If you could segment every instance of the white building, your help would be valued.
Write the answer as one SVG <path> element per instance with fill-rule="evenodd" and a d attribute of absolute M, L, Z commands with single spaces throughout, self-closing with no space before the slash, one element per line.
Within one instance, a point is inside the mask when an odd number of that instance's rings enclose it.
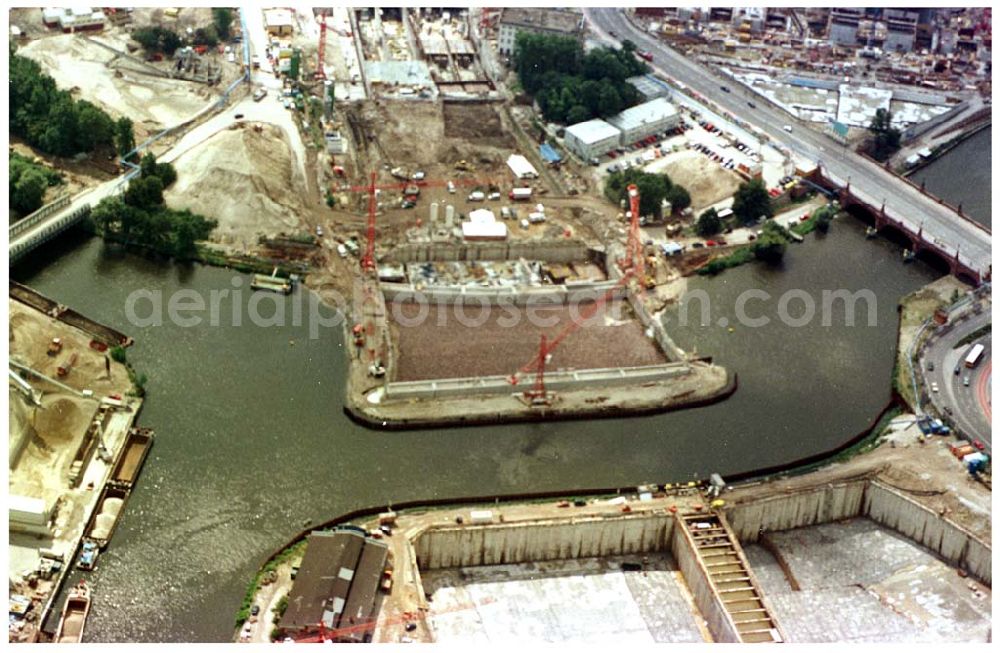
<path fill-rule="evenodd" d="M 463 239 L 472 241 L 493 240 L 506 240 L 508 233 L 506 224 L 497 221 L 494 213 L 487 209 L 475 209 L 468 214 L 469 221 L 462 223 Z"/>
<path fill-rule="evenodd" d="M 573 125 L 565 129 L 565 146 L 585 160 L 598 156 L 618 147 L 621 141 L 621 132 L 609 123 L 599 119 L 595 119 Z"/>
<path fill-rule="evenodd" d="M 622 144 L 631 144 L 653 134 L 674 128 L 679 124 L 680 116 L 676 108 L 664 98 L 659 98 L 628 109 L 610 118 L 608 122 L 620 131 Z"/>
<path fill-rule="evenodd" d="M 294 22 L 291 11 L 287 9 L 273 8 L 264 11 L 266 31 L 273 36 L 286 36 L 292 34 Z"/>
<path fill-rule="evenodd" d="M 517 154 L 511 154 L 507 160 L 507 164 L 517 179 L 533 179 L 539 176 L 535 167 L 523 155 Z"/>
<path fill-rule="evenodd" d="M 508 7 L 503 9 L 499 22 L 498 47 L 501 54 L 511 55 L 514 49 L 517 32 L 522 31 L 539 34 L 544 34 L 573 37 L 579 39 L 583 29 L 583 14 L 567 10 L 544 8 Z"/>

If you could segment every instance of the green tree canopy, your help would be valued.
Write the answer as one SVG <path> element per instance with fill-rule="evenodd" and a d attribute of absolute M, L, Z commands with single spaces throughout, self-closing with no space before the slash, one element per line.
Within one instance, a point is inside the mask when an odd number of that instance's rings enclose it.
<path fill-rule="evenodd" d="M 771 265 L 777 265 L 782 261 L 789 238 L 788 231 L 773 221 L 767 221 L 762 228 L 762 232 L 753 245 L 753 253 L 756 258 Z"/>
<path fill-rule="evenodd" d="M 695 225 L 695 230 L 698 235 L 702 237 L 707 237 L 719 233 L 722 229 L 723 224 L 721 219 L 714 208 L 709 208 L 700 215 Z"/>
<path fill-rule="evenodd" d="M 763 217 L 768 218 L 773 216 L 773 209 L 771 205 L 770 197 L 762 179 L 753 179 L 740 185 L 735 195 L 732 209 L 737 219 L 744 225 L 751 224 Z"/>
<path fill-rule="evenodd" d="M 219 39 L 226 41 L 230 39 L 231 35 L 231 26 L 234 17 L 232 9 L 228 8 L 212 8 L 213 21 L 213 25 Z"/>
<path fill-rule="evenodd" d="M 537 101 L 545 118 L 550 121 L 570 123 L 579 122 L 594 117 L 608 117 L 638 103 L 641 97 L 637 90 L 624 81 L 629 77 L 648 72 L 648 67 L 625 49 L 596 48 L 584 55 L 581 43 L 572 38 L 518 32 L 515 43 L 514 67 L 522 88 Z"/>
<path fill-rule="evenodd" d="M 171 56 L 183 43 L 181 38 L 175 31 L 157 25 L 135 29 L 132 33 L 132 38 L 139 43 L 147 52 L 154 53 L 161 53 Z"/>
<path fill-rule="evenodd" d="M 605 194 L 608 199 L 617 205 L 623 200 L 627 200 L 627 186 L 634 183 L 638 188 L 640 196 L 640 213 L 644 216 L 662 217 L 662 201 L 667 197 L 669 192 L 675 187 L 667 175 L 661 174 L 646 173 L 639 169 L 634 168 L 613 173 L 606 179 Z"/>
<path fill-rule="evenodd" d="M 13 209 L 22 215 L 30 214 L 42 206 L 44 195 L 49 184 L 44 174 L 33 168 L 23 172 L 13 184 L 10 194 L 10 204 Z"/>
<path fill-rule="evenodd" d="M 871 150 L 872 157 L 880 161 L 887 159 L 899 149 L 901 137 L 901 132 L 891 125 L 892 115 L 888 110 L 880 108 L 876 112 L 867 130 L 873 135 Z"/>
<path fill-rule="evenodd" d="M 119 156 L 123 157 L 133 150 L 135 146 L 133 123 L 129 118 L 123 116 L 116 121 L 114 127 L 114 143 Z"/>

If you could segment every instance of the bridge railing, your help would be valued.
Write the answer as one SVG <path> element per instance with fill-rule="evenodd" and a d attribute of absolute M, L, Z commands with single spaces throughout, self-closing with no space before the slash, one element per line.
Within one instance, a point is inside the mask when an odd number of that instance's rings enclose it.
<path fill-rule="evenodd" d="M 34 212 L 9 227 L 9 239 L 12 240 L 19 235 L 37 224 L 42 220 L 51 215 L 55 212 L 69 205 L 71 199 L 70 195 L 65 194 L 48 204 L 43 206 Z"/>

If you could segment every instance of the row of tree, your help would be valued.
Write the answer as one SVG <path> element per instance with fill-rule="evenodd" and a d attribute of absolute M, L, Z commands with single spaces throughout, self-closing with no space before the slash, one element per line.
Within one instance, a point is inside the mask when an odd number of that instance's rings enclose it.
<path fill-rule="evenodd" d="M 9 70 L 9 130 L 12 135 L 21 138 L 30 145 L 48 154 L 66 157 L 83 152 L 92 152 L 103 147 L 116 147 L 120 153 L 122 142 L 134 143 L 131 122 L 124 118 L 116 122 L 100 108 L 84 100 L 74 100 L 68 91 L 58 89 L 54 80 L 43 72 L 36 62 L 17 54 L 13 43 L 10 47 Z"/>
<path fill-rule="evenodd" d="M 61 174 L 35 160 L 21 155 L 12 151 L 9 157 L 9 205 L 12 212 L 12 222 L 35 211 L 43 205 L 45 192 L 48 188 L 63 183 Z"/>
<path fill-rule="evenodd" d="M 175 31 L 159 25 L 136 28 L 131 34 L 132 38 L 142 46 L 147 53 L 161 53 L 172 56 L 177 49 L 185 44 L 185 39 Z M 228 41 L 231 37 L 231 25 L 233 21 L 233 10 L 228 8 L 212 8 L 213 24 L 195 29 L 191 36 L 190 42 L 194 45 L 205 45 L 213 48 L 220 42 Z"/>
<path fill-rule="evenodd" d="M 216 226 L 217 222 L 186 210 L 180 211 L 170 209 L 164 204 L 163 191 L 176 180 L 176 172 L 171 165 L 157 162 L 154 155 L 148 153 L 141 159 L 139 176 L 132 180 L 121 197 L 116 196 L 105 198 L 92 210 L 91 217 L 99 232 L 107 239 L 147 247 L 155 251 L 182 259 L 193 259 L 197 253 L 196 242 L 207 239 Z"/>
<path fill-rule="evenodd" d="M 597 48 L 585 54 L 581 43 L 573 38 L 518 32 L 516 39 L 514 65 L 520 84 L 524 91 L 535 98 L 546 120 L 571 124 L 597 117 L 609 117 L 639 102 L 641 95 L 633 86 L 625 82 L 627 78 L 648 72 L 648 67 L 634 56 L 635 45 L 626 41 L 621 49 Z"/>
<path fill-rule="evenodd" d="M 681 211 L 691 205 L 690 195 L 685 188 L 672 182 L 668 175 L 649 173 L 636 168 L 623 171 L 618 171 L 608 176 L 605 185 L 605 194 L 608 199 L 617 205 L 627 200 L 627 187 L 633 183 L 637 186 L 640 196 L 640 213 L 644 216 L 652 216 L 657 219 L 663 217 L 662 205 L 664 200 L 671 203 L 671 212 Z"/>

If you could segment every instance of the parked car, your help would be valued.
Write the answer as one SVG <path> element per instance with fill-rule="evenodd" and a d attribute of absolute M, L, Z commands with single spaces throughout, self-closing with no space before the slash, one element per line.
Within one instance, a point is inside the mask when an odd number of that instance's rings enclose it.
<path fill-rule="evenodd" d="M 700 248 L 704 248 L 706 244 L 699 242 L 695 242 L 691 244 L 691 247 L 695 249 Z"/>

